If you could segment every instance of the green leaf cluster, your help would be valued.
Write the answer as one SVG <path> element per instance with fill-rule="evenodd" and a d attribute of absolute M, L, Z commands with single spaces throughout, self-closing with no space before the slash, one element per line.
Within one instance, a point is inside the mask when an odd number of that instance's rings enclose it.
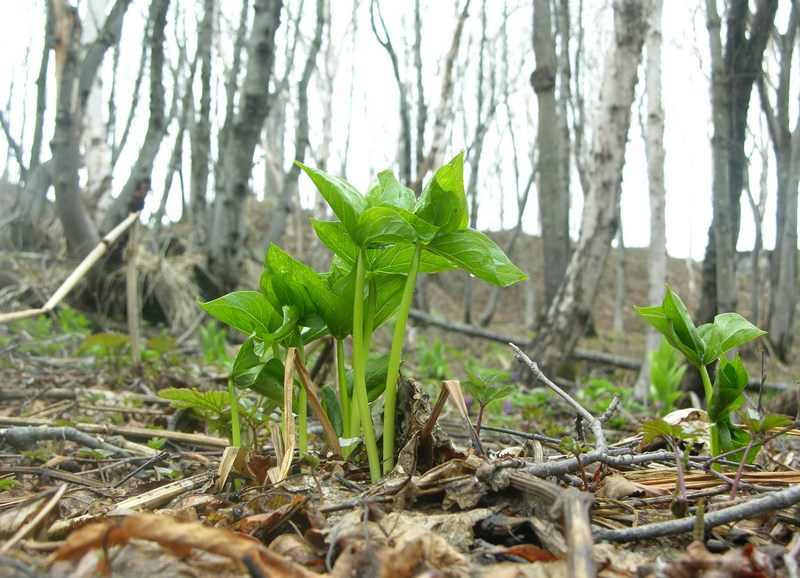
<path fill-rule="evenodd" d="M 394 408 L 403 337 L 417 276 L 458 268 L 501 288 L 527 278 L 488 236 L 469 227 L 468 205 L 463 182 L 463 151 L 435 173 L 418 198 L 388 170 L 380 172 L 364 194 L 340 177 L 297 163 L 315 185 L 337 219 L 331 222 L 311 220 L 315 233 L 333 255 L 329 271 L 319 274 L 273 244 L 267 252 L 258 291 L 238 291 L 200 305 L 210 314 L 248 336 L 232 364 L 231 383 L 239 389 L 251 389 L 279 404 L 283 398 L 283 366 L 279 350 L 291 346 L 299 347 L 320 336 L 329 335 L 337 341 L 337 360 L 344 339 L 352 339 L 352 379 L 346 379 L 344 366 L 338 368 L 341 384 L 350 384 L 336 395 L 323 392 L 323 402 L 334 428 L 348 439 L 363 433 L 373 480 L 378 478 L 380 462 L 368 404 L 382 394 L 385 398 L 383 470 L 391 469 L 394 451 Z M 397 319 L 391 353 L 387 358 L 374 362 L 369 359 L 372 332 L 396 315 Z M 299 388 L 295 407 L 302 417 L 305 408 L 304 391 Z"/>
<path fill-rule="evenodd" d="M 651 351 L 649 355 L 650 375 L 650 392 L 655 401 L 661 414 L 666 415 L 674 409 L 674 403 L 681 397 L 681 382 L 687 370 L 687 364 L 680 363 L 675 350 L 666 339 L 662 339 L 658 349 Z"/>
<path fill-rule="evenodd" d="M 731 362 L 725 354 L 733 349 L 766 333 L 736 313 L 723 313 L 716 316 L 713 322 L 696 327 L 680 297 L 668 286 L 661 306 L 634 307 L 638 314 L 658 331 L 670 345 L 679 351 L 700 370 L 704 385 L 707 409 L 711 425 L 711 442 L 712 456 L 747 446 L 751 438 L 745 430 L 731 422 L 730 414 L 742 406 L 745 400 L 742 393 L 748 382 L 748 375 L 737 353 Z M 713 386 L 708 373 L 707 365 L 719 361 Z M 677 369 L 674 374 L 665 376 L 666 381 L 677 378 Z M 661 392 L 668 397 L 672 396 L 666 387 Z M 663 371 L 663 363 L 659 370 Z"/>

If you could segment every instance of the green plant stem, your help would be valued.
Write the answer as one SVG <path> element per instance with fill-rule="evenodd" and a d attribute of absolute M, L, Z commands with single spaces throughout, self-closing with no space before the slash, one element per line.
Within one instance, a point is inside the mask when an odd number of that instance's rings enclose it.
<path fill-rule="evenodd" d="M 238 407 L 238 403 L 232 379 L 228 378 L 228 389 L 230 402 L 232 431 L 231 434 L 231 445 L 238 448 L 241 444 L 241 438 L 240 419 Z"/>
<path fill-rule="evenodd" d="M 412 302 L 421 255 L 423 247 L 418 244 L 415 249 L 398 311 L 388 365 L 384 404 L 383 465 L 384 475 L 394 468 L 395 420 L 397 384 L 404 340 L 406 327 Z"/>
<path fill-rule="evenodd" d="M 298 446 L 300 455 L 304 455 L 308 454 L 308 411 L 307 392 L 304 387 L 300 386 L 298 393 Z M 297 348 L 299 357 L 297 362 L 305 364 L 305 357 L 301 341 L 301 345 Z"/>
<path fill-rule="evenodd" d="M 683 464 L 683 455 L 678 445 L 678 443 L 673 437 L 667 437 L 666 439 L 675 454 L 676 462 L 676 482 L 678 490 L 678 495 L 677 499 L 684 516 L 688 502 Z"/>
<path fill-rule="evenodd" d="M 371 479 L 374 484 L 380 478 L 380 460 L 368 402 L 365 377 L 367 352 L 364 347 L 364 310 L 365 266 L 366 252 L 365 248 L 360 248 L 356 267 L 355 290 L 353 312 L 353 364 L 354 386 L 354 398 L 357 405 L 357 412 L 351 412 L 351 416 L 359 415 L 361 427 L 368 457 Z M 354 434 L 357 430 L 357 426 L 352 429 Z"/>
<path fill-rule="evenodd" d="M 350 415 L 351 409 L 350 398 L 347 387 L 345 367 L 345 361 L 343 340 L 336 338 L 337 377 L 338 381 L 340 404 L 342 414 L 343 438 L 349 438 L 353 435 L 350 429 Z M 346 457 L 350 453 L 347 448 L 343 448 Z"/>
<path fill-rule="evenodd" d="M 718 456 L 720 452 L 720 448 L 719 431 L 716 423 L 712 422 L 709 426 L 710 450 L 711 456 L 714 457 Z M 708 409 L 710 405 L 713 391 L 710 379 L 706 366 L 701 366 L 700 369 L 701 376 L 703 383 L 706 400 L 706 409 Z M 713 463 L 712 467 L 715 471 L 719 471 L 721 466 L 717 463 Z"/>
<path fill-rule="evenodd" d="M 749 454 L 753 447 L 756 440 L 756 437 L 754 433 L 750 432 L 750 440 L 745 448 L 738 468 L 732 484 L 731 485 L 731 491 L 729 497 L 730 501 L 736 498 L 738 492 L 738 488 L 747 460 Z"/>

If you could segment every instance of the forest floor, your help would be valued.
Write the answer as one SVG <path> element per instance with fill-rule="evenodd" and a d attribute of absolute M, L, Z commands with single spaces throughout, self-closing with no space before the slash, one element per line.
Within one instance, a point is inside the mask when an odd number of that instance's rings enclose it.
<path fill-rule="evenodd" d="M 325 452 L 321 429 L 312 421 L 309 443 L 319 462 L 274 445 L 269 431 L 280 431 L 274 418 L 259 413 L 255 397 L 244 396 L 246 437 L 254 441 L 249 452 L 228 448 L 229 421 L 221 396 L 178 410 L 158 394 L 168 388 L 223 393 L 227 376 L 216 333 L 207 329 L 203 347 L 196 336 L 185 340 L 148 328 L 141 365 L 133 366 L 126 335 L 102 330 L 73 310 L 0 328 L 0 576 L 336 576 L 446 577 L 633 576 L 797 576 L 800 547 L 800 439 L 788 432 L 768 440 L 754 463 L 737 476 L 736 461 L 710 468 L 702 411 L 685 410 L 672 416 L 677 424 L 697 432 L 684 450 L 686 517 L 675 518 L 676 461 L 674 452 L 642 441 L 639 425 L 656 413 L 633 399 L 631 389 L 637 373 L 629 366 L 642 358 L 644 326 L 630 306 L 647 304 L 644 250 L 627 251 L 624 330 L 613 330 L 616 252 L 607 268 L 593 316 L 595 335 L 580 340 L 581 349 L 608 354 L 607 363 L 578 356 L 562 388 L 594 418 L 583 422 L 587 431 L 597 424 L 606 444 L 576 434 L 574 408 L 532 378 L 507 344 L 430 324 L 415 325 L 403 370 L 405 401 L 398 410 L 404 447 L 396 470 L 373 485 L 362 465 Z M 466 371 L 508 373 L 502 378 L 515 392 L 488 407 L 478 442 L 451 401 L 436 409 L 442 379 L 465 380 Z M 463 321 L 463 277 L 442 274 L 425 285 L 432 316 L 451 322 Z M 505 289 L 490 330 L 526 342 L 530 336 L 523 323 L 525 296 L 520 286 Z M 689 270 L 700 284 L 699 265 L 670 260 L 669 282 L 692 309 L 697 298 Z M 767 361 L 768 382 L 794 383 L 800 370 Z M 536 245 L 528 244 L 528 270 L 540 296 L 542 275 Z M 475 283 L 474 298 L 478 313 L 487 302 L 490 289 Z M 759 375 L 758 351 L 742 352 L 751 375 Z M 741 314 L 751 316 L 746 277 L 742 278 Z M 288 477 L 276 480 L 285 452 L 293 459 Z M 603 416 L 616 393 L 622 400 L 612 416 Z"/>

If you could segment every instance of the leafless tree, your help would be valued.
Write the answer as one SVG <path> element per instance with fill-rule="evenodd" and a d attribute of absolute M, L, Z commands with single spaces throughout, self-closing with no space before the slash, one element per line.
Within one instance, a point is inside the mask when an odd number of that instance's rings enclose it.
<path fill-rule="evenodd" d="M 238 97 L 239 109 L 225 120 L 231 131 L 225 137 L 220 152 L 218 179 L 210 235 L 208 259 L 208 269 L 219 291 L 228 291 L 236 287 L 242 271 L 245 244 L 246 204 L 250 191 L 249 183 L 254 163 L 254 153 L 264 121 L 269 111 L 269 82 L 273 75 L 275 56 L 275 34 L 279 25 L 282 6 L 282 0 L 256 0 L 253 24 L 248 45 L 248 59 L 247 68 Z"/>
<path fill-rule="evenodd" d="M 667 259 L 665 210 L 666 198 L 664 171 L 665 154 L 664 143 L 664 112 L 662 103 L 661 60 L 663 0 L 652 0 L 646 46 L 645 87 L 647 98 L 647 113 L 645 143 L 645 148 L 648 166 L 648 177 L 650 208 L 650 240 L 647 263 L 648 277 L 648 304 L 660 303 L 665 289 Z M 659 348 L 660 336 L 652 327 L 647 328 L 645 352 L 641 370 L 635 386 L 635 393 L 639 399 L 645 399 L 648 393 L 650 382 L 649 359 L 650 352 Z"/>
<path fill-rule="evenodd" d="M 536 68 L 531 77 L 531 84 L 538 100 L 537 144 L 539 153 L 538 188 L 545 276 L 545 306 L 549 306 L 556 294 L 567 267 L 570 247 L 569 230 L 569 192 L 562 182 L 563 164 L 561 154 L 564 150 L 560 142 L 563 134 L 560 130 L 556 94 L 557 65 L 553 24 L 550 7 L 550 0 L 535 0 L 533 15 L 533 47 L 536 59 Z"/>
<path fill-rule="evenodd" d="M 598 114 L 595 122 L 598 130 L 594 130 L 588 157 L 589 186 L 586 190 L 581 233 L 561 285 L 534 343 L 534 358 L 543 368 L 557 369 L 574 348 L 587 325 L 594 299 L 618 224 L 623 163 L 639 66 L 647 26 L 648 0 L 615 0 L 614 5 L 614 37 L 606 57 Z"/>
<path fill-rule="evenodd" d="M 721 21 L 715 0 L 706 0 L 706 18 L 710 44 L 712 121 L 714 129 L 712 140 L 713 183 L 713 217 L 703 268 L 703 283 L 698 319 L 704 322 L 709 321 L 719 312 L 736 309 L 735 252 L 740 220 L 740 199 L 743 188 L 745 161 L 744 149 L 749 105 L 753 85 L 760 73 L 764 51 L 772 28 L 778 4 L 776 0 L 757 0 L 755 14 L 750 14 L 748 0 L 731 0 L 727 3 L 726 36 L 724 51 L 721 39 Z"/>
<path fill-rule="evenodd" d="M 795 1 L 792 6 L 789 24 L 785 34 L 773 34 L 778 55 L 778 81 L 771 99 L 763 76 L 758 83 L 761 106 L 766 119 L 776 161 L 777 175 L 777 215 L 776 242 L 772 265 L 772 279 L 773 289 L 768 321 L 769 338 L 779 356 L 786 361 L 793 341 L 793 324 L 797 295 L 797 234 L 798 186 L 800 182 L 800 119 L 796 122 L 794 129 L 790 128 L 790 114 L 791 102 L 790 89 L 792 74 L 791 65 L 797 37 L 797 28 L 800 24 L 800 8 Z"/>

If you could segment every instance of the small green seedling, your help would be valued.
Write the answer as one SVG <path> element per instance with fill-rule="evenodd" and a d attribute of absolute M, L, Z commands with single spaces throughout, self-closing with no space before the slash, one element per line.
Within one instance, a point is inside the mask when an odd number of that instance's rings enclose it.
<path fill-rule="evenodd" d="M 572 454 L 576 459 L 580 476 L 584 486 L 584 490 L 589 490 L 589 483 L 581 455 L 591 450 L 591 447 L 584 443 L 569 437 L 563 437 L 559 445 L 559 448 L 566 453 Z"/>
<path fill-rule="evenodd" d="M 685 430 L 679 425 L 671 425 L 662 419 L 658 419 L 643 423 L 641 429 L 643 436 L 642 444 L 646 445 L 658 438 L 662 438 L 670 447 L 675 454 L 676 470 L 676 488 L 671 508 L 674 518 L 682 518 L 687 515 L 688 503 L 684 469 L 688 458 L 681 450 L 681 440 L 691 440 L 695 435 L 694 431 Z"/>
<path fill-rule="evenodd" d="M 735 499 L 738 489 L 738 487 L 745 465 L 752 462 L 755 458 L 758 452 L 758 447 L 756 443 L 763 439 L 769 431 L 775 428 L 786 428 L 794 424 L 794 420 L 788 416 L 782 415 L 768 415 L 763 417 L 759 416 L 755 410 L 748 410 L 747 415 L 743 415 L 743 427 L 749 434 L 750 438 L 748 443 L 742 452 L 734 455 L 734 459 L 739 458 L 740 462 L 738 469 L 731 488 L 730 499 Z"/>
<path fill-rule="evenodd" d="M 656 404 L 656 408 L 660 415 L 666 415 L 673 411 L 675 402 L 682 396 L 681 383 L 688 366 L 680 362 L 676 354 L 676 349 L 670 345 L 666 339 L 661 339 L 658 349 L 651 351 L 649 355 L 650 369 L 650 393 Z"/>
<path fill-rule="evenodd" d="M 5 478 L 0 480 L 0 491 L 8 491 L 21 484 L 19 481 L 13 478 Z"/>
<path fill-rule="evenodd" d="M 161 437 L 151 437 L 147 442 L 148 447 L 154 450 L 160 450 L 166 443 L 168 439 Z"/>
<path fill-rule="evenodd" d="M 479 405 L 479 411 L 476 423 L 476 435 L 480 437 L 482 421 L 485 409 L 492 402 L 507 396 L 516 391 L 516 388 L 509 386 L 494 386 L 498 380 L 509 378 L 509 373 L 497 373 L 482 375 L 466 370 L 467 380 L 462 386 L 464 391 L 472 396 Z"/>
<path fill-rule="evenodd" d="M 669 343 L 683 354 L 689 362 L 699 369 L 703 383 L 710 426 L 709 431 L 711 455 L 715 457 L 721 453 L 742 448 L 748 444 L 750 437 L 744 430 L 731 422 L 730 413 L 741 407 L 745 400 L 742 393 L 748 382 L 748 376 L 738 354 L 730 362 L 724 353 L 767 333 L 753 325 L 737 313 L 723 313 L 716 316 L 713 322 L 696 327 L 681 299 L 668 287 L 661 306 L 643 307 L 634 307 L 638 314 L 655 328 Z M 708 365 L 719 362 L 713 386 L 709 377 Z"/>

